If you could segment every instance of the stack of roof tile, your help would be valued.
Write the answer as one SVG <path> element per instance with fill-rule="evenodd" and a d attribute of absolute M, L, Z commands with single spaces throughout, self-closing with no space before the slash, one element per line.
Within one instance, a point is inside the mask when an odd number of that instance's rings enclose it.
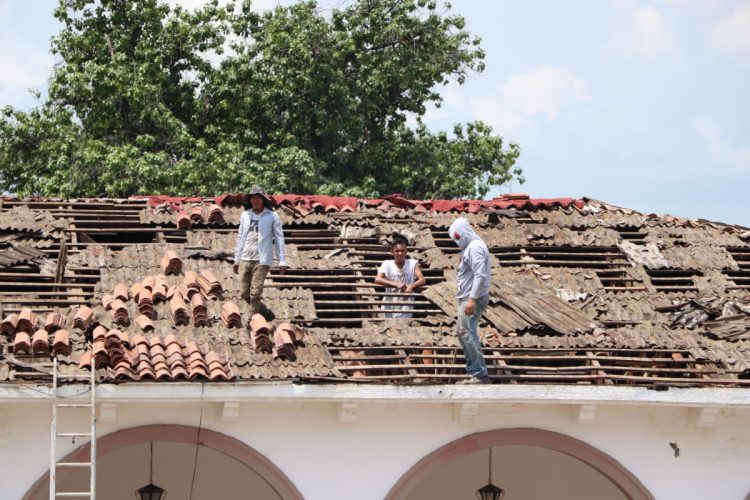
<path fill-rule="evenodd" d="M 191 225 L 191 220 L 187 213 L 181 210 L 177 215 L 177 227 L 180 229 L 191 229 L 192 223 Z"/>
<path fill-rule="evenodd" d="M 181 293 L 177 292 L 172 295 L 172 297 L 169 302 L 171 315 L 175 326 L 184 325 L 189 325 L 190 321 L 184 298 Z"/>
<path fill-rule="evenodd" d="M 108 365 L 110 360 L 109 357 L 104 340 L 98 340 L 92 343 L 92 347 L 94 366 L 97 369 L 105 368 Z"/>
<path fill-rule="evenodd" d="M 112 316 L 114 323 L 120 326 L 130 326 L 130 321 L 127 306 L 122 300 L 116 298 L 111 304 L 111 308 L 110 312 Z"/>
<path fill-rule="evenodd" d="M 28 333 L 23 331 L 19 331 L 15 333 L 14 346 L 14 354 L 29 354 L 31 350 L 31 341 L 30 337 Z"/>
<path fill-rule="evenodd" d="M 157 275 L 154 279 L 154 284 L 152 290 L 152 299 L 153 303 L 156 303 L 165 301 L 168 289 L 165 275 Z"/>
<path fill-rule="evenodd" d="M 110 294 L 104 294 L 102 297 L 101 301 L 102 305 L 105 310 L 110 310 L 111 306 L 111 303 L 114 299 L 112 295 Z"/>
<path fill-rule="evenodd" d="M 138 305 L 138 309 L 140 314 L 148 317 L 149 318 L 153 318 L 154 312 L 154 305 L 151 291 L 147 288 L 143 287 L 141 291 L 136 298 Z"/>
<path fill-rule="evenodd" d="M 47 331 L 43 329 L 38 329 L 34 334 L 31 340 L 31 346 L 33 354 L 49 354 L 49 344 L 48 335 Z"/>
<path fill-rule="evenodd" d="M 162 272 L 166 275 L 175 275 L 179 274 L 182 268 L 182 262 L 175 252 L 171 250 L 166 252 L 161 261 L 161 266 Z"/>
<path fill-rule="evenodd" d="M 221 316 L 223 322 L 227 328 L 239 328 L 242 326 L 242 322 L 239 309 L 235 303 L 231 301 L 227 301 L 222 305 Z"/>
<path fill-rule="evenodd" d="M 16 325 L 16 331 L 23 331 L 30 334 L 35 331 L 37 321 L 36 316 L 31 310 L 30 308 L 22 308 L 18 317 Z"/>
<path fill-rule="evenodd" d="M 204 223 L 203 208 L 201 204 L 197 204 L 192 206 L 191 210 L 190 217 L 191 222 L 196 223 Z"/>
<path fill-rule="evenodd" d="M 113 329 L 108 331 L 105 337 L 105 346 L 107 350 L 110 362 L 110 365 L 116 366 L 124 360 L 129 360 L 127 348 L 129 343 L 129 340 L 127 334 L 117 329 Z"/>
<path fill-rule="evenodd" d="M 122 283 L 117 283 L 114 288 L 113 295 L 112 293 L 114 299 L 119 299 L 124 302 L 128 302 L 129 298 L 128 288 L 126 284 Z"/>
<path fill-rule="evenodd" d="M 283 323 L 278 325 L 274 332 L 274 344 L 272 352 L 274 359 L 278 359 L 294 361 L 296 360 L 294 335 L 292 326 L 288 323 Z"/>
<path fill-rule="evenodd" d="M 198 275 L 193 271 L 189 271 L 185 272 L 184 285 L 187 291 L 186 293 L 188 299 L 191 299 L 193 295 L 200 292 L 200 286 L 198 283 Z"/>
<path fill-rule="evenodd" d="M 108 332 L 107 328 L 102 325 L 98 325 L 93 329 L 92 336 L 92 340 L 93 342 L 100 341 L 104 341 L 106 337 L 107 332 Z"/>
<path fill-rule="evenodd" d="M 183 354 L 182 346 L 174 335 L 169 335 L 165 338 L 164 343 L 166 346 L 166 362 L 171 374 L 171 379 L 186 378 L 188 377 L 187 366 Z"/>
<path fill-rule="evenodd" d="M 209 375 L 210 380 L 214 381 L 222 379 L 225 380 L 229 380 L 229 376 L 226 364 L 217 353 L 213 351 L 209 351 L 206 355 L 205 358 L 208 365 Z"/>
<path fill-rule="evenodd" d="M 252 344 L 256 352 L 272 353 L 272 346 L 269 335 L 270 335 L 270 329 L 268 324 L 263 316 L 259 314 L 254 314 L 250 320 L 249 327 Z"/>
<path fill-rule="evenodd" d="M 18 319 L 18 314 L 10 314 L 0 322 L 0 334 L 8 335 L 9 336 L 14 334 L 15 332 Z"/>
<path fill-rule="evenodd" d="M 56 331 L 54 336 L 52 349 L 52 353 L 56 355 L 63 355 L 65 356 L 70 355 L 71 350 L 71 346 L 69 336 L 69 332 L 65 329 L 60 328 Z"/>
<path fill-rule="evenodd" d="M 208 223 L 222 224 L 225 222 L 223 210 L 219 205 L 214 203 L 210 205 L 209 210 Z"/>
<path fill-rule="evenodd" d="M 191 306 L 193 322 L 193 326 L 210 326 L 208 315 L 206 299 L 200 294 L 194 294 L 191 299 Z"/>
<path fill-rule="evenodd" d="M 50 312 L 47 316 L 45 324 L 45 329 L 49 334 L 53 333 L 58 330 L 64 328 L 66 322 L 66 318 L 62 314 L 55 312 Z"/>
<path fill-rule="evenodd" d="M 201 291 L 206 298 L 213 299 L 217 299 L 221 298 L 223 291 L 221 283 L 217 279 L 212 271 L 208 269 L 205 269 L 200 271 L 199 275 L 197 277 L 197 282 Z"/>
<path fill-rule="evenodd" d="M 73 327 L 84 331 L 88 329 L 91 324 L 94 315 L 94 311 L 90 307 L 86 306 L 82 306 L 77 312 L 74 317 L 73 322 Z"/>

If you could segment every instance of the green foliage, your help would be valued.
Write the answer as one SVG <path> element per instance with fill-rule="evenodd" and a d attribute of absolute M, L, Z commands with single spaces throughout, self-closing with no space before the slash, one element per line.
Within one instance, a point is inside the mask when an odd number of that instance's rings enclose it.
<path fill-rule="evenodd" d="M 464 30 L 464 19 L 427 0 L 360 0 L 331 12 L 321 12 L 313 0 L 256 14 L 249 1 L 219 7 L 217 0 L 194 12 L 171 7 L 156 0 L 61 0 L 54 14 L 64 27 L 52 42 L 52 50 L 61 61 L 50 76 L 48 98 L 39 108 L 23 112 L 7 107 L 0 112 L 0 188 L 20 194 L 78 196 L 147 194 L 206 195 L 239 191 L 256 182 L 272 192 L 341 194 L 371 197 L 397 192 L 416 198 L 476 197 L 485 195 L 491 186 L 522 178 L 515 164 L 520 149 L 514 144 L 504 147 L 503 140 L 480 122 L 456 126 L 452 134 L 431 132 L 420 122 L 428 103 L 441 104 L 440 87 L 452 79 L 462 83 L 471 72 L 482 72 L 484 55 L 477 39 Z M 407 116 L 417 117 L 417 129 L 407 127 Z"/>

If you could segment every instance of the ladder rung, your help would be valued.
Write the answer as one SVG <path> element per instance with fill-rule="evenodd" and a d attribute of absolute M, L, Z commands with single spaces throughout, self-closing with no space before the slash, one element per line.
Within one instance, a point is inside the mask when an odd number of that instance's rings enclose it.
<path fill-rule="evenodd" d="M 86 403 L 61 403 L 56 405 L 59 408 L 90 408 L 92 404 Z"/>
<path fill-rule="evenodd" d="M 58 497 L 85 497 L 83 496 L 91 497 L 91 493 L 89 492 L 63 492 L 61 493 L 56 493 L 55 496 Z"/>
<path fill-rule="evenodd" d="M 92 463 L 90 462 L 60 462 L 56 464 L 59 467 L 91 467 Z"/>
<path fill-rule="evenodd" d="M 72 432 L 70 433 L 57 433 L 56 436 L 59 437 L 89 437 L 93 434 L 89 433 L 78 433 Z"/>

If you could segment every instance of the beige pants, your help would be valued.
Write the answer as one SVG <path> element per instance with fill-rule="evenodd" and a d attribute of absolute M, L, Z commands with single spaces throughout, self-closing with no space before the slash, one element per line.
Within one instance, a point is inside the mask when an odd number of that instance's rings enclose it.
<path fill-rule="evenodd" d="M 241 279 L 241 298 L 249 303 L 251 310 L 251 315 L 260 311 L 261 299 L 265 278 L 269 270 L 269 265 L 260 265 L 258 261 L 240 261 Z"/>

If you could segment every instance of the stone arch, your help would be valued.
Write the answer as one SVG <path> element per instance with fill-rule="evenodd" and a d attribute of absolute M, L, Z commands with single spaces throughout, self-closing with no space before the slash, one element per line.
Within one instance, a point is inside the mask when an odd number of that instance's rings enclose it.
<path fill-rule="evenodd" d="M 491 447 L 521 445 L 545 448 L 562 453 L 585 463 L 609 479 L 624 495 L 633 500 L 654 500 L 653 496 L 637 478 L 612 457 L 584 442 L 566 435 L 546 430 L 529 428 L 514 428 L 481 432 L 465 436 L 447 444 L 427 455 L 406 472 L 389 491 L 386 500 L 404 500 L 412 489 L 434 471 L 460 456 Z"/>
<path fill-rule="evenodd" d="M 198 444 L 223 454 L 234 459 L 262 476 L 267 483 L 282 499 L 303 500 L 303 496 L 283 472 L 266 457 L 246 444 L 230 436 L 203 428 L 172 424 L 154 424 L 119 430 L 97 438 L 97 456 L 100 457 L 118 449 L 129 446 L 156 441 L 190 444 Z M 49 469 L 32 486 L 24 496 L 22 500 L 39 500 L 46 499 L 49 491 Z M 59 461 L 66 462 L 87 461 L 90 444 L 87 443 L 65 456 Z M 62 479 L 67 471 L 58 468 L 57 476 Z"/>

